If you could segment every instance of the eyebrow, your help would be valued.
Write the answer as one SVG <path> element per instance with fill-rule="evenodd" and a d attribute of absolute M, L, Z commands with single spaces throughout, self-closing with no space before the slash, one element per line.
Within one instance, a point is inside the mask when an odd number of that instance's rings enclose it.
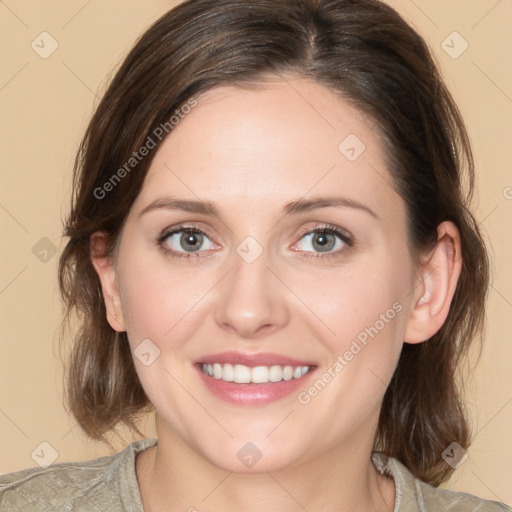
<path fill-rule="evenodd" d="M 328 196 L 326 197 L 318 197 L 310 199 L 301 199 L 287 203 L 282 210 L 282 215 L 296 215 L 323 208 L 350 208 L 359 210 L 367 213 L 376 219 L 380 217 L 370 208 L 366 205 L 358 201 L 341 196 Z M 179 199 L 168 196 L 157 199 L 149 204 L 140 212 L 139 217 L 145 214 L 153 211 L 162 209 L 167 210 L 174 210 L 211 216 L 220 217 L 220 213 L 218 208 L 215 203 L 208 201 Z"/>

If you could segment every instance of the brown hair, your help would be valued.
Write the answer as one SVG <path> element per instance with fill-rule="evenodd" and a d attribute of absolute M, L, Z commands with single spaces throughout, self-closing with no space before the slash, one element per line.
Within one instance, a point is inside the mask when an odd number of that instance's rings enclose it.
<path fill-rule="evenodd" d="M 314 80 L 332 90 L 373 119 L 379 128 L 395 187 L 407 205 L 410 247 L 418 254 L 437 240 L 436 227 L 444 220 L 453 221 L 460 231 L 463 260 L 461 273 L 446 323 L 433 338 L 417 345 L 405 344 L 396 370 L 385 395 L 376 438 L 376 448 L 402 461 L 417 477 L 436 486 L 454 471 L 440 456 L 444 449 L 454 441 L 467 448 L 470 436 L 460 391 L 457 386 L 458 369 L 473 339 L 482 332 L 485 300 L 488 286 L 488 258 L 478 227 L 468 208 L 473 188 L 473 161 L 467 134 L 459 113 L 438 72 L 425 42 L 393 9 L 375 0 L 188 0 L 167 13 L 143 34 L 117 71 L 92 118 L 79 149 L 75 163 L 71 211 L 63 232 L 69 239 L 59 261 L 59 282 L 66 308 L 65 324 L 75 311 L 79 321 L 67 373 L 67 405 L 85 432 L 92 438 L 101 439 L 120 422 L 134 428 L 137 415 L 151 406 L 136 374 L 125 332 L 117 334 L 108 324 L 99 280 L 91 263 L 89 239 L 93 232 L 104 229 L 109 236 L 108 254 L 113 250 L 128 212 L 141 188 L 153 156 L 164 137 L 156 137 L 158 127 L 169 126 L 169 121 L 189 100 L 218 85 L 252 86 L 262 82 L 263 78 L 287 72 Z M 125 165 L 151 137 L 157 148 L 128 169 Z M 114 174 L 123 167 L 122 179 L 113 181 Z"/>

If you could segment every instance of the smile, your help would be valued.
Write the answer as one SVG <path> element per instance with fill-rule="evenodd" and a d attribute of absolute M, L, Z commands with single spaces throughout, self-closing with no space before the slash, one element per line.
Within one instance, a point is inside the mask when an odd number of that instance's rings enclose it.
<path fill-rule="evenodd" d="M 288 365 L 284 366 L 280 365 L 250 367 L 240 364 L 223 364 L 217 363 L 209 364 L 203 363 L 201 367 L 204 374 L 219 380 L 241 384 L 253 384 L 276 383 L 282 381 L 289 381 L 293 379 L 299 379 L 308 373 L 312 367 L 308 366 L 292 366 Z"/>
<path fill-rule="evenodd" d="M 297 393 L 307 385 L 317 372 L 318 363 L 314 359 L 306 358 L 296 358 L 283 354 L 266 352 L 252 353 L 237 351 L 228 351 L 202 355 L 196 359 L 194 365 L 200 380 L 210 394 L 223 401 L 239 406 L 263 406 L 280 400 Z"/>

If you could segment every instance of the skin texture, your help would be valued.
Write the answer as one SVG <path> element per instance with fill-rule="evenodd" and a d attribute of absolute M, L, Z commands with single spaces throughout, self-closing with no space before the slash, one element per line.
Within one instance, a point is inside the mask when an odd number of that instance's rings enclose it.
<path fill-rule="evenodd" d="M 421 266 L 416 265 L 407 242 L 405 203 L 392 187 L 377 133 L 370 121 L 325 87 L 300 77 L 268 81 L 260 89 L 217 88 L 207 92 L 158 149 L 143 187 L 125 222 L 115 258 L 103 257 L 104 236 L 100 231 L 91 237 L 92 260 L 101 280 L 111 327 L 127 331 L 132 350 L 148 337 L 160 350 L 160 355 L 149 367 L 134 359 L 141 382 L 156 410 L 159 445 L 142 453 L 137 460 L 137 473 L 145 510 L 196 510 L 292 511 L 300 505 L 308 510 L 394 510 L 394 482 L 377 474 L 370 459 L 382 398 L 396 366 L 403 342 L 418 343 L 429 339 L 444 323 L 460 270 L 460 243 L 456 227 L 447 221 L 439 225 L 437 248 L 421 256 Z M 372 326 L 395 304 L 400 310 L 307 405 L 299 403 L 296 393 L 261 407 L 225 403 L 207 390 L 192 364 L 203 356 L 232 349 L 248 354 L 270 352 L 316 362 L 315 378 L 304 381 L 304 391 L 329 368 L 365 328 Z M 166 229 L 183 224 L 203 229 L 207 236 L 192 258 L 171 257 L 156 242 Z M 376 214 L 348 206 L 323 208 L 284 216 L 281 209 L 289 202 L 336 195 L 364 205 Z M 140 214 L 150 203 L 162 197 L 215 202 L 219 216 L 160 208 Z M 339 227 L 353 236 L 353 246 L 338 239 L 329 253 L 320 252 L 305 235 L 325 223 Z M 365 150 L 352 162 L 337 147 L 351 133 L 365 144 Z M 250 235 L 264 251 L 253 263 L 247 263 L 235 250 Z M 248 442 L 255 444 L 263 456 L 252 468 L 243 465 L 236 453 Z M 177 235 L 164 241 L 164 247 L 187 254 Z"/>

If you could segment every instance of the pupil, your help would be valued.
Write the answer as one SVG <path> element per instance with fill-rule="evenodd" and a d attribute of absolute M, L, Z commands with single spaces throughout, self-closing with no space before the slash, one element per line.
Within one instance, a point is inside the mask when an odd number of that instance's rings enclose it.
<path fill-rule="evenodd" d="M 182 246 L 185 249 L 190 249 L 194 251 L 198 250 L 201 245 L 202 234 L 198 233 L 192 233 L 184 233 L 181 238 Z"/>
<path fill-rule="evenodd" d="M 313 239 L 313 243 L 314 245 L 318 245 L 321 251 L 327 251 L 333 248 L 334 244 L 333 235 L 329 233 L 320 233 L 316 235 L 315 235 Z M 328 238 L 331 237 L 331 239 Z M 315 248 L 318 249 L 318 247 Z"/>

